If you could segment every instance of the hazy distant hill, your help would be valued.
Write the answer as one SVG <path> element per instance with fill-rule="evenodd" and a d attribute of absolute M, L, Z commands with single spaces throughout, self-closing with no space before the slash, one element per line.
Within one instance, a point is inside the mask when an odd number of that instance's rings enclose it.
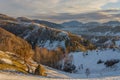
<path fill-rule="evenodd" d="M 32 20 L 36 23 L 41 24 L 51 28 L 53 28 L 60 29 L 64 27 L 60 24 L 55 23 L 46 21 L 40 20 Z"/>
<path fill-rule="evenodd" d="M 8 16 L 4 14 L 0 14 L 0 20 L 6 20 L 17 21 L 15 18 Z"/>
<path fill-rule="evenodd" d="M 65 22 L 61 24 L 62 26 L 69 27 L 81 27 L 79 26 L 83 25 L 83 23 L 78 21 L 68 21 L 70 22 Z"/>
<path fill-rule="evenodd" d="M 59 24 L 55 23 L 42 20 L 34 20 L 24 17 L 19 17 L 16 19 L 20 22 L 31 22 L 32 24 L 32 22 L 40 24 L 51 28 L 57 28 L 58 29 L 63 28 L 63 26 Z"/>

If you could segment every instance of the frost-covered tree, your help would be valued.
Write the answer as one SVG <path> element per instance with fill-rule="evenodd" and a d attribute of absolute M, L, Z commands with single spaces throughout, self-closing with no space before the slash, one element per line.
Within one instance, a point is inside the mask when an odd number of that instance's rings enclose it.
<path fill-rule="evenodd" d="M 90 69 L 88 67 L 85 71 L 86 76 L 88 77 L 90 74 Z"/>
<path fill-rule="evenodd" d="M 69 73 L 75 72 L 73 71 L 77 68 L 76 67 L 73 63 L 73 55 L 69 55 L 71 56 L 67 56 L 64 60 L 64 66 L 63 70 L 67 72 L 71 72 Z"/>

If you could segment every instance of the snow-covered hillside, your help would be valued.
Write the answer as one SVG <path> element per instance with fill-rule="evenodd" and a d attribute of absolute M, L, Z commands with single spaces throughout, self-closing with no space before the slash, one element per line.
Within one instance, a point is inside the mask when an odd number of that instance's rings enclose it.
<path fill-rule="evenodd" d="M 103 50 L 96 50 L 85 52 L 76 52 L 70 53 L 67 60 L 71 62 L 68 62 L 76 66 L 75 70 L 72 71 L 75 73 L 81 74 L 79 75 L 85 74 L 87 75 L 86 71 L 87 72 L 88 70 L 88 75 L 93 74 L 99 74 L 96 76 L 109 75 L 118 75 L 119 72 L 120 74 L 120 52 L 119 50 L 111 49 L 107 49 Z M 64 59 L 63 61 L 64 63 L 66 59 Z"/>
<path fill-rule="evenodd" d="M 73 73 L 69 73 L 62 71 L 58 70 L 45 66 L 44 66 L 46 69 L 47 77 L 43 77 L 34 75 L 35 76 L 31 75 L 17 74 L 14 72 L 10 73 L 12 72 L 6 72 L 0 71 L 0 80 L 10 80 L 8 79 L 15 80 L 42 80 L 40 79 L 45 80 L 43 79 L 47 80 L 60 79 L 79 79 L 84 80 L 82 79 L 89 80 L 114 80 L 118 79 L 119 80 L 120 76 L 119 78 L 120 70 L 120 63 L 116 63 L 116 64 L 110 67 L 106 67 L 105 62 L 111 60 L 120 60 L 120 55 L 119 50 L 114 50 L 116 51 L 108 49 L 106 50 L 99 50 L 89 51 L 86 53 L 80 52 L 76 52 L 70 53 L 68 58 L 71 58 L 68 60 L 72 60 L 72 65 L 73 63 L 76 67 L 75 71 Z M 11 65 L 11 61 L 7 59 L 0 59 L 6 63 Z M 86 73 L 86 69 L 88 68 L 90 73 L 89 74 L 88 76 Z M 20 77 L 19 79 L 17 78 Z M 101 59 L 101 63 L 100 61 Z M 99 61 L 99 65 L 98 63 Z M 87 79 L 88 78 L 90 79 Z"/>
<path fill-rule="evenodd" d="M 71 22 L 66 22 L 62 24 L 62 25 L 65 27 L 61 29 L 64 30 L 69 31 L 78 35 L 87 35 L 102 36 L 109 36 L 107 35 L 112 36 L 120 36 L 120 22 L 118 21 L 111 21 L 104 23 L 92 22 L 84 23 L 84 24 L 80 22 L 74 23 L 75 24 L 71 23 L 75 21 L 69 21 Z"/>
<path fill-rule="evenodd" d="M 1 21 L 1 25 L 0 27 L 1 27 L 10 32 L 16 35 L 21 37 L 22 38 L 23 38 L 31 44 L 34 49 L 36 45 L 40 47 L 42 47 L 46 48 L 50 50 L 54 50 L 59 47 L 63 48 L 64 49 L 69 45 L 73 43 L 75 42 L 73 41 L 75 41 L 77 45 L 76 44 L 76 48 L 78 48 L 80 48 L 76 50 L 80 50 L 83 48 L 79 47 L 81 45 L 83 46 L 81 47 L 87 48 L 91 46 L 90 42 L 89 44 L 88 42 L 88 46 L 85 46 L 84 42 L 86 42 L 86 40 L 80 36 L 75 35 L 69 32 L 64 31 L 62 30 L 51 28 L 50 28 L 47 26 L 45 26 L 41 24 L 36 23 L 22 22 L 14 23 L 6 21 Z M 74 47 L 74 45 L 71 46 Z M 5 23 L 7 24 L 2 24 Z M 78 40 L 79 38 L 79 42 Z M 10 27 L 7 27 L 8 26 Z M 78 47 L 77 46 L 78 44 Z"/>
<path fill-rule="evenodd" d="M 59 79 L 64 80 L 62 79 L 67 80 L 71 80 L 75 79 L 80 80 L 119 80 L 120 78 L 120 76 L 114 76 L 110 75 L 112 76 L 106 76 L 108 77 L 102 76 L 102 77 L 98 75 L 100 74 L 91 74 L 89 77 L 89 78 L 84 74 L 74 74 L 66 73 L 61 71 L 53 70 L 55 69 L 50 69 L 49 72 L 49 77 L 44 77 L 38 76 L 28 75 L 15 73 L 11 72 L 13 73 L 9 72 L 6 72 L 0 71 L 0 80 L 61 80 Z M 114 73 L 110 73 L 108 74 L 112 74 Z"/>

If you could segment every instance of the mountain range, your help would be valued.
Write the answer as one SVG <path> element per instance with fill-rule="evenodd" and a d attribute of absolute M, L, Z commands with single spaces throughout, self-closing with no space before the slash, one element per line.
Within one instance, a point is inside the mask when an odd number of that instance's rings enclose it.
<path fill-rule="evenodd" d="M 60 73 L 74 77 L 77 75 L 76 78 L 78 77 L 78 79 L 80 77 L 85 78 L 85 76 L 81 76 L 85 73 L 87 77 L 91 74 L 91 77 L 95 77 L 92 75 L 96 74 L 98 74 L 94 76 L 101 76 L 110 72 L 117 74 L 120 68 L 120 57 L 119 51 L 120 47 L 120 39 L 119 30 L 120 22 L 116 21 L 112 21 L 104 23 L 93 22 L 85 23 L 74 21 L 67 22 L 60 24 L 50 22 L 41 20 L 35 20 L 24 17 L 21 17 L 15 18 L 2 14 L 0 14 L 0 70 L 7 71 L 18 72 L 26 74 L 30 74 L 43 76 L 54 75 L 48 72 L 52 70 L 54 73 L 58 70 L 69 72 L 69 74 L 63 72 L 57 71 Z M 79 77 L 78 76 L 77 74 L 81 75 Z M 56 70 L 53 69 L 58 69 Z"/>

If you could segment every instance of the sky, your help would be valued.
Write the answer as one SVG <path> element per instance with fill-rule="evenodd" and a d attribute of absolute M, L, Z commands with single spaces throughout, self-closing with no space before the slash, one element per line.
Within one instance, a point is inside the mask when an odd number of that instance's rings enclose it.
<path fill-rule="evenodd" d="M 52 22 L 56 22 L 58 23 L 62 22 L 75 20 L 83 22 L 95 22 L 93 21 L 102 22 L 106 22 L 112 20 L 119 20 L 120 22 L 120 0 L 0 0 L 0 13 L 9 15 L 15 17 L 26 16 L 30 18 L 43 20 L 47 20 Z"/>

